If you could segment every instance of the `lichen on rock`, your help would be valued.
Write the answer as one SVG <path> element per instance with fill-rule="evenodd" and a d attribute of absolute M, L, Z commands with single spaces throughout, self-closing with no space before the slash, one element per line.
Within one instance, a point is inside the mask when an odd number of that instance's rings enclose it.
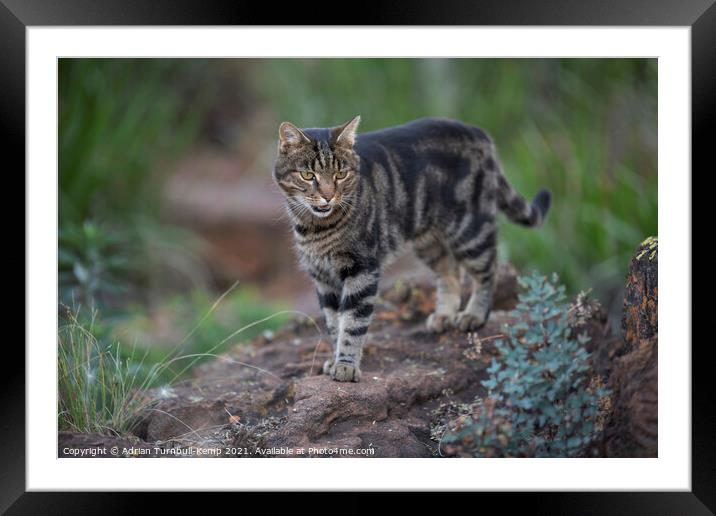
<path fill-rule="evenodd" d="M 613 373 L 610 377 L 610 387 L 614 393 L 613 410 L 605 433 L 604 454 L 608 456 L 656 457 L 658 453 L 658 238 L 650 237 L 640 245 L 630 263 L 627 277 L 622 324 L 624 351 L 614 360 Z"/>

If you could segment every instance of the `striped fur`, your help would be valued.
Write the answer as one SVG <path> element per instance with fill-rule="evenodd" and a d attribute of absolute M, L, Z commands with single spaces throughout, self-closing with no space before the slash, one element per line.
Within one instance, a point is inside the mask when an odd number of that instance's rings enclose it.
<path fill-rule="evenodd" d="M 497 262 L 495 216 L 501 210 L 515 223 L 533 227 L 541 225 L 550 205 L 550 193 L 542 189 L 530 204 L 502 176 L 493 142 L 482 130 L 456 121 L 426 118 L 397 127 L 356 135 L 359 116 L 341 126 L 325 129 L 300 129 L 285 121 L 279 129 L 279 151 L 273 177 L 284 192 L 301 264 L 315 281 L 318 298 L 335 345 L 334 358 L 326 363 L 323 370 L 339 381 L 359 381 L 361 349 L 371 321 L 381 270 L 394 256 L 411 243 L 418 257 L 435 272 L 437 279 L 437 310 L 427 320 L 429 329 L 440 332 L 454 327 L 466 332 L 482 327 L 489 314 Z M 474 288 L 465 306 L 461 309 L 459 273 L 461 267 L 473 278 Z"/>

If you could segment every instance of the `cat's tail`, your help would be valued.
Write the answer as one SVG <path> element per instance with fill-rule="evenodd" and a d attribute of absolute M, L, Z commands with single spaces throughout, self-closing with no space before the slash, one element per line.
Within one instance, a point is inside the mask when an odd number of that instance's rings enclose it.
<path fill-rule="evenodd" d="M 541 189 L 529 204 L 522 195 L 517 192 L 502 174 L 499 174 L 498 185 L 498 206 L 512 222 L 529 227 L 537 227 L 542 224 L 548 212 L 551 202 L 551 195 L 548 189 Z"/>

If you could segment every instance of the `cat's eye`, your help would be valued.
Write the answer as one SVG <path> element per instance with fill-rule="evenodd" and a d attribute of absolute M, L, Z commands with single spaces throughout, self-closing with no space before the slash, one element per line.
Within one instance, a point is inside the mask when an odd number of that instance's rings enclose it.
<path fill-rule="evenodd" d="M 303 170 L 299 172 L 302 179 L 306 180 L 307 181 L 312 181 L 316 175 L 312 172 Z"/>
<path fill-rule="evenodd" d="M 335 173 L 335 178 L 341 180 L 339 179 L 343 179 L 347 176 L 348 172 L 347 170 L 340 170 Z"/>

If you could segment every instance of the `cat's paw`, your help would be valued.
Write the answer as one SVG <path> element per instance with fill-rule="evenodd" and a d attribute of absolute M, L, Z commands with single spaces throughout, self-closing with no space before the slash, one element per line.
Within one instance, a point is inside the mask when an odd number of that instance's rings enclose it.
<path fill-rule="evenodd" d="M 334 362 L 331 358 L 330 360 L 326 360 L 323 365 L 322 370 L 323 374 L 330 374 L 330 372 Z"/>
<path fill-rule="evenodd" d="M 426 324 L 429 330 L 435 333 L 441 333 L 451 329 L 454 327 L 455 316 L 451 314 L 439 313 L 435 312 L 430 315 L 427 320 Z"/>
<path fill-rule="evenodd" d="M 456 318 L 456 327 L 462 332 L 467 332 L 479 330 L 484 326 L 487 320 L 487 314 L 482 315 L 471 312 L 460 312 Z"/>
<path fill-rule="evenodd" d="M 361 374 L 360 368 L 356 364 L 350 363 L 338 362 L 330 366 L 330 370 L 329 372 L 332 379 L 341 382 L 360 382 Z"/>

